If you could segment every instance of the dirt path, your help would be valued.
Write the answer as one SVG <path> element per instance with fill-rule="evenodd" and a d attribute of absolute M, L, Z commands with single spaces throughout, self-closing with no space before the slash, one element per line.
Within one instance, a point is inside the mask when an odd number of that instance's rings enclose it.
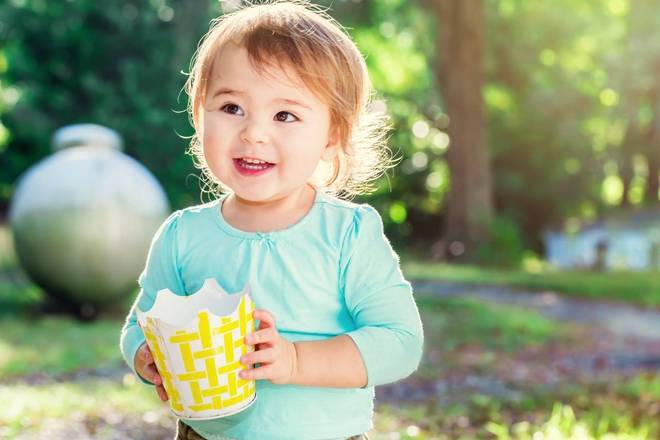
<path fill-rule="evenodd" d="M 454 296 L 478 298 L 487 302 L 519 306 L 536 310 L 546 317 L 553 319 L 593 325 L 606 329 L 612 334 L 652 340 L 660 340 L 660 310 L 650 310 L 623 304 L 605 303 L 589 300 L 582 300 L 561 296 L 553 292 L 535 292 L 496 286 L 472 286 L 434 281 L 418 281 L 412 283 L 416 292 L 429 293 L 436 295 L 450 297 Z"/>
<path fill-rule="evenodd" d="M 392 403 L 407 401 L 432 401 L 441 406 L 467 399 L 476 394 L 494 396 L 498 398 L 517 400 L 534 387 L 550 389 L 573 383 L 593 383 L 622 382 L 642 371 L 654 374 L 660 373 L 660 310 L 649 310 L 623 304 L 604 303 L 564 297 L 552 292 L 533 292 L 497 286 L 472 286 L 450 283 L 424 281 L 412 283 L 417 295 L 435 295 L 445 297 L 475 298 L 487 303 L 509 305 L 533 310 L 550 319 L 566 322 L 573 329 L 570 341 L 558 341 L 538 346 L 531 346 L 515 353 L 491 352 L 485 357 L 481 347 L 459 347 L 449 353 L 429 348 L 423 362 L 437 372 L 437 376 L 424 378 L 417 375 L 376 390 L 378 401 Z M 445 367 L 448 356 L 459 368 Z"/>

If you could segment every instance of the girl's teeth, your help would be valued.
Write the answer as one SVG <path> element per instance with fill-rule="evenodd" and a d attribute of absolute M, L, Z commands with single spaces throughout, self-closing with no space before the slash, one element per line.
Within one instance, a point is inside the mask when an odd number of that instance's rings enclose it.
<path fill-rule="evenodd" d="M 240 162 L 242 167 L 247 169 L 254 170 L 262 170 L 270 167 L 270 165 L 266 162 L 262 162 L 256 161 L 254 162 L 243 159 L 241 159 Z"/>

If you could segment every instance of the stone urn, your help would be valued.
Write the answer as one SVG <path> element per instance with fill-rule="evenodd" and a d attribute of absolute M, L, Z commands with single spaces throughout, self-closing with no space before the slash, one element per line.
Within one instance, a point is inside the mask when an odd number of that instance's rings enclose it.
<path fill-rule="evenodd" d="M 119 135 L 113 130 L 94 124 L 77 124 L 58 129 L 52 138 L 53 154 L 41 160 L 19 177 L 10 205 L 9 218 L 18 260 L 29 277 L 42 288 L 53 302 L 69 306 L 83 317 L 93 317 L 100 308 L 119 303 L 137 288 L 137 277 L 144 267 L 152 236 L 169 212 L 169 204 L 162 188 L 153 175 L 140 163 L 122 152 L 123 144 Z"/>

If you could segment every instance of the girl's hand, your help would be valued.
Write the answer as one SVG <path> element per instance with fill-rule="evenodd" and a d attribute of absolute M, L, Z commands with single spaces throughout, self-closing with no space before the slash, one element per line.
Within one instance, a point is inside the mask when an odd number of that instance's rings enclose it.
<path fill-rule="evenodd" d="M 297 365 L 296 349 L 293 343 L 280 336 L 275 326 L 275 318 L 268 311 L 256 309 L 253 314 L 255 320 L 259 320 L 260 324 L 257 331 L 246 336 L 245 341 L 247 345 L 254 345 L 257 351 L 241 356 L 240 362 L 248 366 L 259 362 L 260 367 L 247 370 L 242 370 L 239 375 L 243 379 L 249 380 L 268 379 L 274 384 L 283 384 L 292 383 Z"/>
<path fill-rule="evenodd" d="M 169 398 L 168 395 L 163 385 L 162 379 L 158 372 L 152 355 L 146 343 L 143 343 L 136 353 L 135 360 L 135 369 L 140 376 L 147 380 L 152 382 L 156 386 L 156 390 L 161 400 L 166 402 Z"/>

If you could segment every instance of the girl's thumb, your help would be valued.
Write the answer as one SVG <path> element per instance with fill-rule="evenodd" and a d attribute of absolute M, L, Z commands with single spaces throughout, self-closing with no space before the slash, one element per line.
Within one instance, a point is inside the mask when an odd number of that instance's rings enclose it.
<path fill-rule="evenodd" d="M 145 343 L 142 350 L 143 350 L 142 356 L 145 361 L 150 362 L 152 361 L 152 357 L 150 351 Z"/>

